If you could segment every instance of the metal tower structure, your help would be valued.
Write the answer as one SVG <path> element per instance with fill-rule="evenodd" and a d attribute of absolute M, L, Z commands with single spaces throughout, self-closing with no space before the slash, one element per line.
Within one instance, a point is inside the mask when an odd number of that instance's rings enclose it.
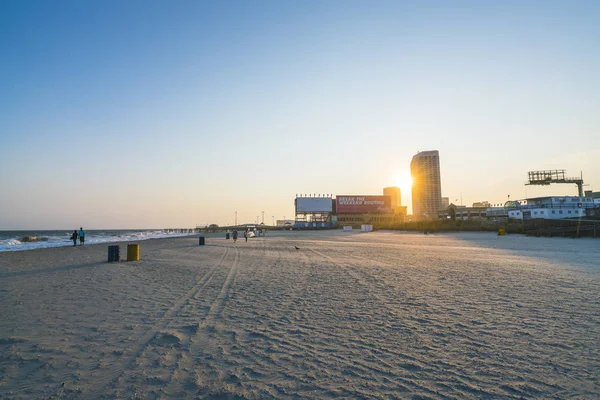
<path fill-rule="evenodd" d="M 578 196 L 583 198 L 583 181 L 582 177 L 566 177 L 566 170 L 554 170 L 532 171 L 528 171 L 528 180 L 524 185 L 549 185 L 553 183 L 563 183 L 576 184 L 578 188 Z"/>

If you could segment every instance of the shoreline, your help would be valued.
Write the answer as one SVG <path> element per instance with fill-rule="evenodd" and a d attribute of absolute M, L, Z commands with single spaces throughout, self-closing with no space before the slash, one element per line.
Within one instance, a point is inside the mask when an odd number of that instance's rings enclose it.
<path fill-rule="evenodd" d="M 61 231 L 0 231 L 0 253 L 5 252 L 13 252 L 26 251 L 46 248 L 69 247 L 74 247 L 72 240 L 68 237 L 68 233 Z M 125 242 L 142 241 L 150 239 L 163 238 L 184 237 L 199 234 L 190 232 L 169 232 L 154 230 L 144 231 L 128 230 L 114 231 L 88 230 L 87 232 L 85 245 L 104 244 L 118 242 Z M 29 235 L 21 236 L 25 232 Z M 77 246 L 81 246 L 78 240 Z"/>

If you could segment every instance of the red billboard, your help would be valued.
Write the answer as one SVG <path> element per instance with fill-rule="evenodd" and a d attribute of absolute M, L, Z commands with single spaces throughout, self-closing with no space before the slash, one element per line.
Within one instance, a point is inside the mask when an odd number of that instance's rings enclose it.
<path fill-rule="evenodd" d="M 336 198 L 336 213 L 340 214 L 349 213 L 387 213 L 391 212 L 391 196 L 355 196 L 346 195 L 340 196 L 339 194 Z"/>

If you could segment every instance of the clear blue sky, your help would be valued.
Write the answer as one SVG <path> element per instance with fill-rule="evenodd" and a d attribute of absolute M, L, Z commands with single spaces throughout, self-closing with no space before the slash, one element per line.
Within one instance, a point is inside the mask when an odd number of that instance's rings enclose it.
<path fill-rule="evenodd" d="M 410 159 L 418 150 L 440 150 L 443 195 L 467 204 L 477 201 L 503 202 L 510 193 L 512 198 L 546 194 L 576 194 L 575 187 L 525 188 L 527 170 L 565 167 L 572 176 L 582 172 L 589 189 L 600 190 L 600 1 L 219 1 L 51 1 L 5 0 L 0 7 L 0 229 L 116 228 L 191 227 L 198 223 L 232 224 L 236 210 L 239 222 L 252 222 L 265 210 L 265 222 L 292 216 L 295 193 L 380 194 L 383 187 L 395 184 L 395 176 L 408 173 Z M 410 193 L 403 191 L 403 203 L 410 206 Z"/>

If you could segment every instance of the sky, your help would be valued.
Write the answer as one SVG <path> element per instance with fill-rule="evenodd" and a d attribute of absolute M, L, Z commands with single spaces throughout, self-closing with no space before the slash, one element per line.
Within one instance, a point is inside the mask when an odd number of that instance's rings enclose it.
<path fill-rule="evenodd" d="M 396 185 L 398 176 L 408 176 L 411 157 L 419 151 L 440 150 L 442 195 L 464 204 L 486 200 L 492 203 L 541 195 L 576 195 L 576 185 L 524 186 L 528 170 L 566 169 L 568 175 L 583 176 L 587 190 L 600 190 L 600 1 L 218 1 L 124 1 L 4 0 L 0 4 L 0 229 L 63 229 L 83 226 L 89 229 L 192 227 L 212 223 L 233 224 L 256 222 L 293 217 L 296 194 L 334 194 L 381 195 L 383 187 Z M 403 183 L 402 204 L 411 208 L 410 188 Z"/>

